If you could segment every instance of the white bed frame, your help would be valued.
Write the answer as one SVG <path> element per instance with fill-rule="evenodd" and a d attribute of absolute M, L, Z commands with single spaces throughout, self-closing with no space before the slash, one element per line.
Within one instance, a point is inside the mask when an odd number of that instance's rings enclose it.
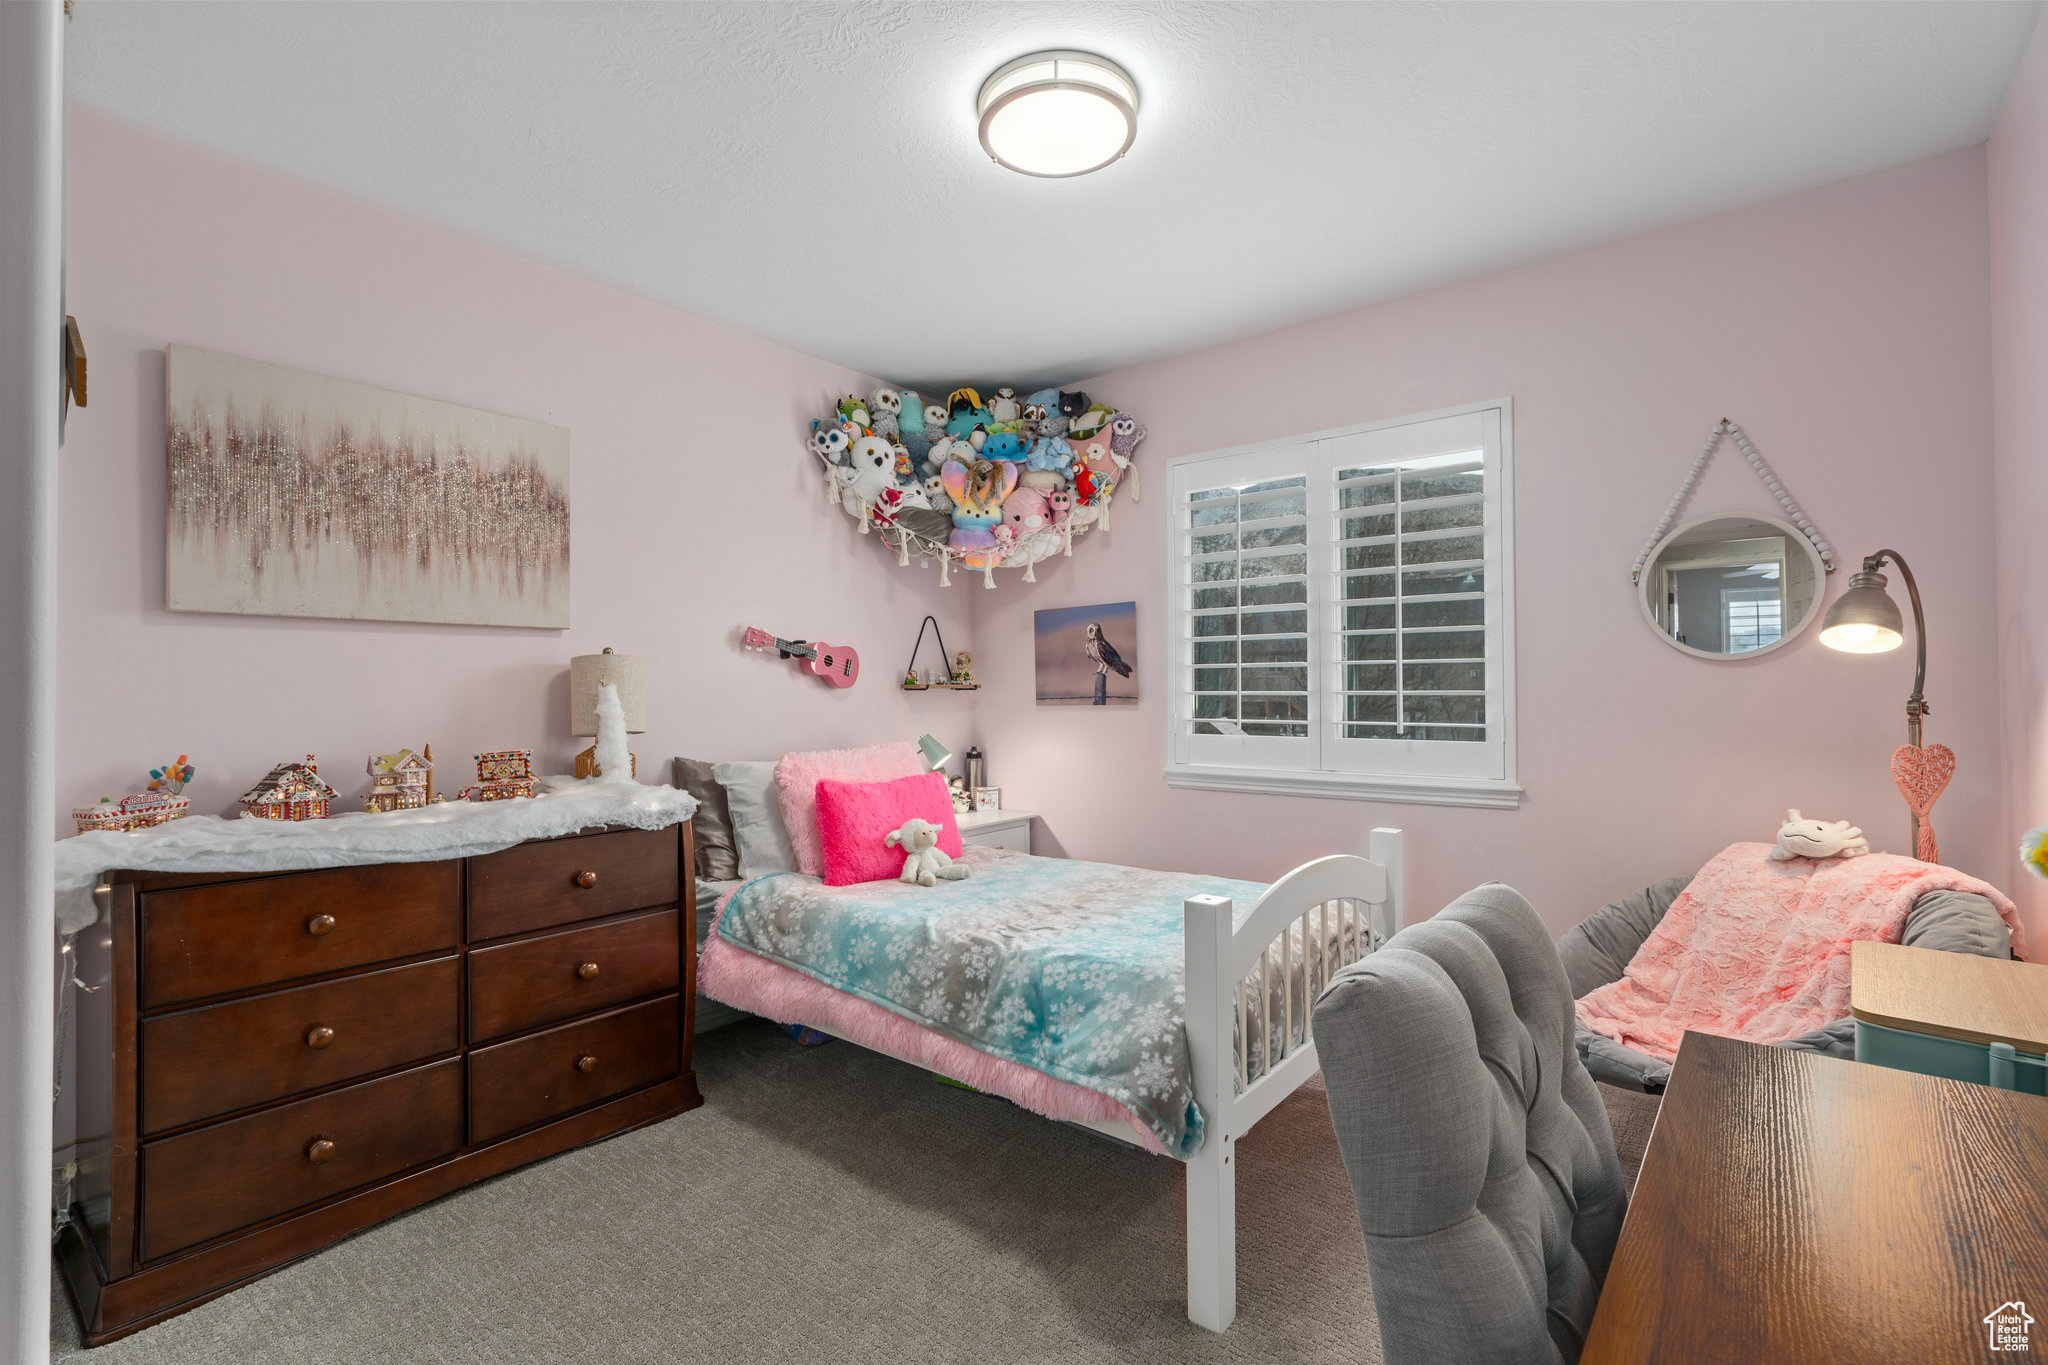
<path fill-rule="evenodd" d="M 1378 827 L 1371 831 L 1367 856 L 1331 855 L 1304 864 L 1268 887 L 1239 926 L 1231 898 L 1198 895 L 1185 900 L 1186 1029 L 1196 1098 L 1206 1122 L 1204 1145 L 1186 1165 L 1187 1294 L 1189 1318 L 1210 1331 L 1224 1332 L 1236 1314 L 1235 1154 L 1239 1138 L 1319 1069 L 1310 1020 L 1301 1019 L 1302 1040 L 1294 1041 L 1294 988 L 1299 974 L 1309 1004 L 1340 969 L 1366 956 L 1402 927 L 1405 885 L 1402 830 Z M 1240 984 L 1257 967 L 1264 999 L 1270 1001 L 1270 976 L 1285 973 L 1280 1054 L 1263 1074 L 1247 1081 L 1252 1046 L 1273 1054 L 1271 1009 L 1261 1012 L 1259 1030 L 1239 1027 L 1246 1011 Z M 1076 1122 L 1129 1144 L 1128 1124 Z M 1297 923 L 1302 927 L 1303 960 L 1298 966 L 1285 943 Z M 1329 950 L 1333 924 L 1337 948 Z"/>
<path fill-rule="evenodd" d="M 1205 1144 L 1186 1164 L 1187 1287 L 1189 1319 L 1217 1333 L 1231 1325 L 1236 1313 L 1235 1153 L 1241 1136 L 1319 1069 L 1310 1018 L 1301 1020 L 1302 1039 L 1294 1039 L 1294 956 L 1285 939 L 1297 922 L 1302 926 L 1304 996 L 1310 1004 L 1337 971 L 1369 954 L 1402 927 L 1405 884 L 1403 837 L 1399 829 L 1381 828 L 1371 831 L 1367 857 L 1332 855 L 1304 864 L 1268 887 L 1240 926 L 1230 898 L 1197 895 L 1185 901 L 1187 1032 L 1196 1098 L 1206 1122 Z M 1240 983 L 1257 966 L 1263 987 L 1275 964 L 1268 948 L 1279 941 L 1278 970 L 1286 973 L 1279 1056 L 1260 1077 L 1247 1080 L 1250 1047 L 1272 1056 L 1270 1008 L 1262 1011 L 1256 1045 L 1249 1036 Z M 1338 951 L 1330 954 L 1326 916 L 1336 916 Z"/>

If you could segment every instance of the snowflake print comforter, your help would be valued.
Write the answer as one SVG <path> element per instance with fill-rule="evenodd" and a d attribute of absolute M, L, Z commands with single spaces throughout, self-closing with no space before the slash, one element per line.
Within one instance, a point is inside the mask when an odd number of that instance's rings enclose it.
<path fill-rule="evenodd" d="M 728 899 L 715 930 L 722 939 L 984 1051 L 1114 1098 L 1142 1120 L 1169 1152 L 1184 1159 L 1201 1147 L 1204 1121 L 1194 1099 L 1184 1029 L 1184 900 L 1199 893 L 1231 897 L 1241 918 L 1266 888 L 1257 883 L 968 848 L 972 877 L 927 888 L 888 880 L 835 888 L 800 873 L 774 874 L 745 883 Z"/>

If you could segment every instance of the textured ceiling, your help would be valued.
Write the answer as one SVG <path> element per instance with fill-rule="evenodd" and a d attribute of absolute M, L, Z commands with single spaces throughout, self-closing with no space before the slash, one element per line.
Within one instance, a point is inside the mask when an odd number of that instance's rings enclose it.
<path fill-rule="evenodd" d="M 68 59 L 75 98 L 120 118 L 874 374 L 913 384 L 967 377 L 1057 381 L 1181 351 L 1970 144 L 1985 138 L 2037 12 L 2036 3 L 1298 4 L 706 4 L 244 3 L 78 0 Z M 1141 87 L 1140 135 L 1124 162 L 1075 181 L 1032 180 L 993 166 L 977 148 L 972 105 L 981 78 L 1003 61 L 1043 46 L 1094 49 L 1126 65 Z"/>

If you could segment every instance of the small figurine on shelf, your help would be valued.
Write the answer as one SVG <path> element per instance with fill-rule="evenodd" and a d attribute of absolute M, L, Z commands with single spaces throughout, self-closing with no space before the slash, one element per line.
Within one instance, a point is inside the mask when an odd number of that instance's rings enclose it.
<path fill-rule="evenodd" d="M 318 775 L 315 756 L 309 753 L 303 762 L 281 763 L 239 799 L 244 817 L 300 821 L 327 818 L 338 793 Z"/>
<path fill-rule="evenodd" d="M 907 671 L 900 685 L 903 690 L 928 690 L 930 684 L 921 679 L 916 668 L 913 664 Z"/>
<path fill-rule="evenodd" d="M 533 797 L 536 793 L 536 782 L 531 769 L 532 749 L 515 749 L 482 753 L 475 755 L 478 781 L 476 785 L 462 789 L 457 799 L 484 802 Z"/>
<path fill-rule="evenodd" d="M 372 788 L 364 797 L 365 810 L 375 812 L 422 808 L 429 801 L 432 765 L 431 760 L 405 747 L 395 752 L 370 756 L 366 769 L 372 781 Z"/>
<path fill-rule="evenodd" d="M 82 834 L 94 830 L 130 831 L 159 825 L 186 815 L 189 809 L 189 798 L 159 790 L 133 794 L 118 801 L 106 796 L 93 805 L 77 807 L 72 812 L 77 832 Z"/>
<path fill-rule="evenodd" d="M 970 652 L 964 650 L 955 654 L 952 662 L 950 682 L 953 687 L 963 689 L 979 688 L 973 673 L 973 658 Z"/>
<path fill-rule="evenodd" d="M 193 778 L 195 771 L 186 754 L 180 753 L 175 761 L 149 771 L 148 789 L 152 791 L 164 791 L 173 796 L 180 794 L 184 785 Z"/>

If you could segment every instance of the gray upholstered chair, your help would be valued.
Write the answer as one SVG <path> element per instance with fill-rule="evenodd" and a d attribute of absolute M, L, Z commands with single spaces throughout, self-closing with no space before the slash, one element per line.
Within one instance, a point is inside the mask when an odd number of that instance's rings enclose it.
<path fill-rule="evenodd" d="M 1379 951 L 1339 973 L 1314 1007 L 1314 1031 L 1332 1115 L 1363 1229 L 1384 1357 L 1389 1365 L 1544 1365 L 1577 1360 L 1628 1204 L 1608 1118 L 1574 1045 L 1573 995 L 1549 934 L 1525 899 L 1507 886 L 1490 884 L 1465 894 L 1433 919 L 1401 931 Z"/>
<path fill-rule="evenodd" d="M 1630 960 L 1691 880 L 1688 875 L 1663 880 L 1599 909 L 1556 941 L 1575 999 L 1621 978 Z M 1904 923 L 1901 940 L 1904 945 L 1997 958 L 2010 958 L 2010 932 L 1990 900 L 1977 893 L 1939 889 L 1920 896 Z M 1597 1081 L 1654 1094 L 1661 1093 L 1670 1075 L 1671 1065 L 1579 1026 L 1576 1033 L 1579 1056 Z M 1845 1058 L 1854 1058 L 1854 1019 L 1844 1017 L 1806 1035 L 1777 1041 L 1775 1045 Z"/>

